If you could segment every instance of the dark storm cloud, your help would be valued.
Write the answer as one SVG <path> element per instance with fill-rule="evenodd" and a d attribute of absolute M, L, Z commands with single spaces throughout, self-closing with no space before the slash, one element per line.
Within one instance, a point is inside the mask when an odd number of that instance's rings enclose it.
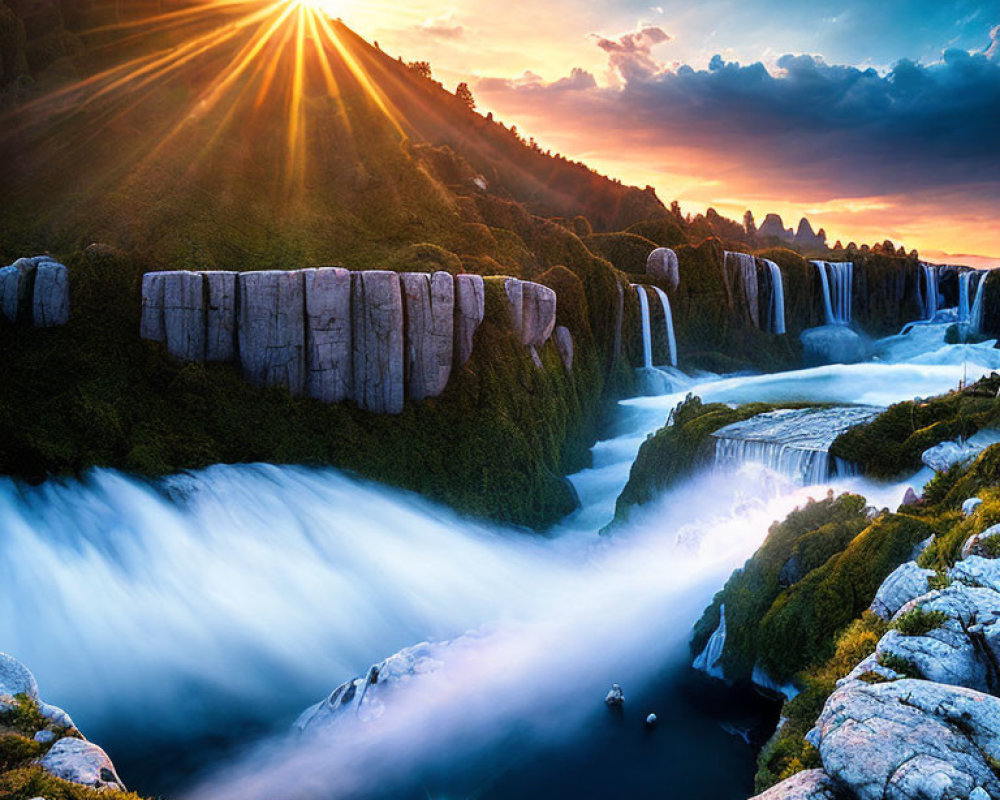
<path fill-rule="evenodd" d="M 771 72 L 761 63 L 743 65 L 714 56 L 706 70 L 683 66 L 666 69 L 654 59 L 651 48 L 667 38 L 657 27 L 614 39 L 599 38 L 596 43 L 609 53 L 610 67 L 620 77 L 620 87 L 597 87 L 590 75 L 581 72 L 556 83 L 485 81 L 480 90 L 494 95 L 488 101 L 532 112 L 544 103 L 551 113 L 602 127 L 605 145 L 617 136 L 623 147 L 704 151 L 706 159 L 714 154 L 742 175 L 793 183 L 813 182 L 842 196 L 964 187 L 985 200 L 1000 202 L 1000 29 L 977 52 L 949 49 L 932 65 L 902 59 L 887 72 L 832 64 L 812 55 L 784 55 Z"/>

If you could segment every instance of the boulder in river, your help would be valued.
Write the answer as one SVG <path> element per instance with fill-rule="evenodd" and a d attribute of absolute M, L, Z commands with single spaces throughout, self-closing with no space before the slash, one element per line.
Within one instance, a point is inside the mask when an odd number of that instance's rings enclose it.
<path fill-rule="evenodd" d="M 63 780 L 100 789 L 126 789 L 118 776 L 110 759 L 102 748 L 86 740 L 68 737 L 57 740 L 45 755 L 38 761 L 40 766 L 54 776 Z"/>
<path fill-rule="evenodd" d="M 804 330 L 799 338 L 803 345 L 805 366 L 814 366 L 837 363 L 854 363 L 864 360 L 868 355 L 868 346 L 864 339 L 849 327 L 841 325 L 825 325 Z"/>

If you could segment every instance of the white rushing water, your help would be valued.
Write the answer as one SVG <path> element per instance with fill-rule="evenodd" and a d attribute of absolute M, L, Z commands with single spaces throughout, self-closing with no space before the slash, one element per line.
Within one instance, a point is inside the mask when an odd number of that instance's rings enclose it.
<path fill-rule="evenodd" d="M 647 294 L 643 285 L 631 284 L 636 290 L 640 305 L 640 327 L 643 349 L 643 363 L 644 369 L 649 370 L 653 369 L 652 348 L 652 337 L 650 312 Z"/>
<path fill-rule="evenodd" d="M 828 262 L 814 259 L 811 263 L 817 267 L 821 281 L 826 325 L 848 325 L 852 319 L 853 275 L 853 262 Z"/>
<path fill-rule="evenodd" d="M 653 287 L 659 298 L 664 315 L 665 321 L 665 329 L 668 345 L 670 362 L 673 367 L 677 367 L 677 345 L 674 330 L 672 312 L 667 294 L 661 289 L 657 287 Z"/>
<path fill-rule="evenodd" d="M 973 331 L 980 332 L 982 327 L 985 289 L 987 274 L 984 272 L 980 272 L 978 277 L 975 298 L 970 313 L 970 324 Z"/>
<path fill-rule="evenodd" d="M 938 311 L 939 297 L 938 270 L 935 265 L 921 263 L 921 273 L 922 277 L 921 292 L 924 320 L 933 320 Z"/>
<path fill-rule="evenodd" d="M 414 684 L 376 724 L 352 723 L 311 742 L 277 736 L 190 789 L 191 798 L 360 797 L 407 779 L 421 764 L 472 757 L 518 730 L 518 740 L 540 748 L 581 735 L 612 682 L 642 687 L 670 664 L 684 663 L 690 627 L 727 575 L 758 547 L 771 523 L 828 486 L 860 490 L 879 505 L 898 505 L 906 484 L 880 485 L 853 476 L 803 488 L 759 464 L 734 464 L 738 473 L 707 470 L 631 515 L 628 525 L 606 540 L 595 533 L 610 520 L 637 450 L 689 390 L 707 401 L 798 400 L 883 406 L 904 399 L 937 394 L 998 367 L 1000 352 L 981 346 L 944 346 L 942 326 L 923 326 L 919 333 L 884 340 L 879 362 L 752 376 L 688 378 L 671 392 L 620 403 L 612 437 L 594 446 L 593 466 L 572 477 L 583 506 L 546 538 L 474 523 L 409 494 L 350 479 L 336 471 L 262 465 L 220 466 L 152 485 L 108 470 L 33 487 L 0 480 L 0 645 L 34 669 L 47 700 L 67 708 L 88 735 L 99 742 L 130 725 L 136 736 L 159 733 L 180 741 L 222 727 L 233 707 L 286 727 L 297 713 L 370 665 L 420 640 L 436 642 L 443 666 Z"/>
<path fill-rule="evenodd" d="M 830 457 L 829 448 L 840 434 L 877 416 L 884 409 L 868 406 L 851 406 L 796 409 L 780 409 L 729 425 L 715 432 L 715 465 L 721 468 L 754 461 L 803 485 L 820 484 L 833 477 L 854 475 L 853 466 Z"/>
<path fill-rule="evenodd" d="M 768 266 L 771 276 L 771 284 L 772 288 L 771 295 L 770 332 L 777 335 L 786 334 L 784 293 L 783 286 L 783 277 L 779 266 L 773 261 L 764 258 L 764 263 Z"/>

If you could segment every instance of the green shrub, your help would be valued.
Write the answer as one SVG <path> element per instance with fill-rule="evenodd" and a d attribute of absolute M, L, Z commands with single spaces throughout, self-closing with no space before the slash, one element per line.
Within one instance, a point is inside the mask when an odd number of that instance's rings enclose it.
<path fill-rule="evenodd" d="M 895 620 L 892 627 L 899 631 L 903 636 L 923 636 L 941 626 L 947 619 L 947 615 L 940 611 L 925 611 L 919 606 L 905 613 Z"/>

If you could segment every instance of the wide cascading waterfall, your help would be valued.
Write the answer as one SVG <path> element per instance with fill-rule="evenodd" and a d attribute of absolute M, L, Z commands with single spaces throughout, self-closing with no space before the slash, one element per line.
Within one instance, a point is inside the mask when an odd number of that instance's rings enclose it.
<path fill-rule="evenodd" d="M 677 348 L 670 303 L 667 294 L 661 289 L 657 287 L 653 287 L 659 298 L 665 318 L 665 328 L 669 350 L 670 362 L 672 366 L 677 367 Z"/>
<path fill-rule="evenodd" d="M 922 297 L 923 315 L 925 320 L 933 320 L 937 313 L 939 297 L 938 274 L 936 266 L 929 264 L 921 263 L 921 273 L 923 277 L 922 286 Z"/>
<path fill-rule="evenodd" d="M 646 370 L 652 370 L 653 366 L 652 353 L 652 342 L 650 312 L 648 298 L 644 286 L 633 284 L 638 296 L 640 305 L 641 325 L 641 333 L 643 348 L 643 365 Z"/>
<path fill-rule="evenodd" d="M 760 328 L 759 297 L 759 290 L 757 273 L 756 258 L 750 254 L 726 251 L 724 256 L 726 264 L 726 271 L 734 285 L 732 287 L 734 294 L 742 289 L 742 294 L 746 301 L 751 321 L 756 327 Z"/>
<path fill-rule="evenodd" d="M 785 317 L 785 306 L 783 286 L 783 277 L 779 266 L 771 260 L 763 259 L 770 271 L 771 279 L 771 297 L 770 332 L 777 335 L 786 334 Z"/>
<path fill-rule="evenodd" d="M 824 303 L 825 318 L 828 325 L 848 325 L 852 320 L 853 273 L 853 262 L 828 262 L 814 259 L 811 263 L 817 267 L 821 280 Z"/>
<path fill-rule="evenodd" d="M 853 474 L 853 469 L 848 464 L 831 460 L 828 451 L 834 440 L 842 433 L 875 417 L 883 409 L 869 406 L 826 408 L 784 409 L 764 413 L 715 431 L 715 462 L 717 466 L 728 467 L 748 462 L 761 464 L 804 485 L 820 484 L 833 476 Z"/>

